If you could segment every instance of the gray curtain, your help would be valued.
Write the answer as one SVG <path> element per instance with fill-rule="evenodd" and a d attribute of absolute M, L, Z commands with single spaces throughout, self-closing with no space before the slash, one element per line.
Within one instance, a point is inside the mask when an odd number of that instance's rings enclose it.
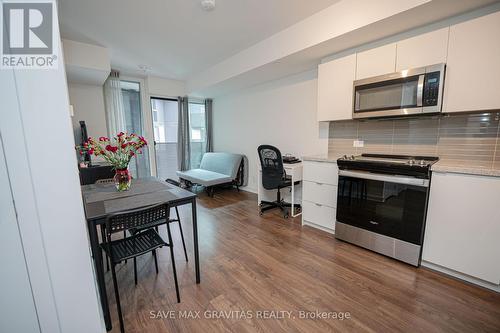
<path fill-rule="evenodd" d="M 212 111 L 212 99 L 206 99 L 205 102 L 205 109 L 206 141 L 206 147 L 205 151 L 208 152 L 213 152 L 213 132 Z"/>
<path fill-rule="evenodd" d="M 190 168 L 191 153 L 190 138 L 189 110 L 188 98 L 187 96 L 184 97 L 178 97 L 178 139 L 177 146 L 178 168 L 181 171 L 189 170 Z"/>

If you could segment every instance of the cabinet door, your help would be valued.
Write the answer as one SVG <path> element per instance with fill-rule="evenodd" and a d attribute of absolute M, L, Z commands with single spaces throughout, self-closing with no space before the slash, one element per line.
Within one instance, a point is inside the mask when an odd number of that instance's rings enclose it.
<path fill-rule="evenodd" d="M 500 207 L 499 203 L 500 191 L 500 178 L 441 173 L 433 173 L 423 249 L 423 260 L 486 281 L 496 284 L 500 284 L 500 240 Z"/>
<path fill-rule="evenodd" d="M 357 61 L 356 78 L 357 80 L 361 79 L 395 72 L 396 56 L 396 43 L 387 45 L 362 52 L 357 53 Z"/>
<path fill-rule="evenodd" d="M 355 78 L 356 64 L 356 55 L 354 54 L 319 65 L 318 70 L 318 110 L 317 117 L 318 121 L 323 121 L 346 120 L 352 119 L 353 83 Z"/>
<path fill-rule="evenodd" d="M 458 24 L 450 27 L 449 43 L 443 108 L 444 112 L 455 112 L 475 110 L 500 109 L 500 11 L 479 18 Z"/>
<path fill-rule="evenodd" d="M 420 35 L 401 41 L 397 43 L 397 50 L 396 71 L 400 71 L 405 69 L 416 68 L 441 63 L 446 63 L 447 55 L 448 41 L 449 27 L 445 28 Z"/>

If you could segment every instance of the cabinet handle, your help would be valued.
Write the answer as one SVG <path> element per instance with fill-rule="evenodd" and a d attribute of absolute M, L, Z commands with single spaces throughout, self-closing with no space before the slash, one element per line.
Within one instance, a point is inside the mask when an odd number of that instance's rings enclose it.
<path fill-rule="evenodd" d="M 370 221 L 370 223 L 374 225 L 378 225 L 379 223 L 375 221 Z"/>
<path fill-rule="evenodd" d="M 316 206 L 321 207 L 322 207 L 322 205 L 317 203 L 315 203 Z"/>
<path fill-rule="evenodd" d="M 323 185 L 323 183 L 316 182 L 317 185 Z"/>

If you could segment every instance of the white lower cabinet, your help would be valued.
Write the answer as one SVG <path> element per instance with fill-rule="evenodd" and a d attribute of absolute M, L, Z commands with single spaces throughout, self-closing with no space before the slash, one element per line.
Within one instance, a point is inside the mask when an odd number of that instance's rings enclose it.
<path fill-rule="evenodd" d="M 500 178 L 446 173 L 434 173 L 432 179 L 422 258 L 426 262 L 468 276 L 497 285 L 500 285 Z"/>
<path fill-rule="evenodd" d="M 302 224 L 309 225 L 330 232 L 334 232 L 335 228 L 336 214 L 337 189 L 338 175 L 338 169 L 336 163 L 328 162 L 305 161 L 303 165 L 303 186 L 302 215 Z"/>

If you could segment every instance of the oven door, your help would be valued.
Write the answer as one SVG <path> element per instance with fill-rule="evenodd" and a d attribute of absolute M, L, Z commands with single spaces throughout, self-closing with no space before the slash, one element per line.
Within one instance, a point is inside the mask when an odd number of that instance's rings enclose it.
<path fill-rule="evenodd" d="M 353 226 L 419 245 L 423 243 L 423 234 L 424 230 L 429 180 L 402 176 L 385 175 L 359 171 L 339 170 L 339 176 L 337 206 L 337 221 Z"/>

